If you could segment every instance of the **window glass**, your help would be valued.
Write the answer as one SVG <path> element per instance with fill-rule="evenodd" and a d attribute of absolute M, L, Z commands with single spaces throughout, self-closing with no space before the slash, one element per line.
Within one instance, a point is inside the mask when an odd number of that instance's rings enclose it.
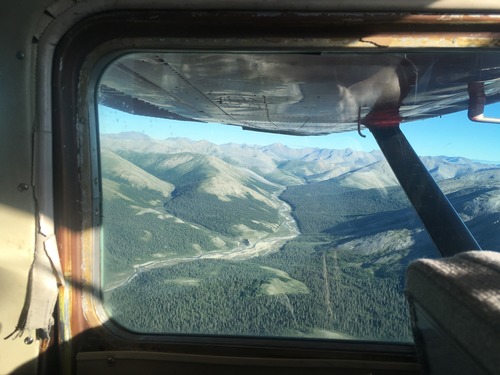
<path fill-rule="evenodd" d="M 404 291 L 404 272 L 409 261 L 422 257 L 438 257 L 438 253 L 368 130 L 352 131 L 356 121 L 381 100 L 392 101 L 390 90 L 374 83 L 391 81 L 415 91 L 414 83 L 402 83 L 401 65 L 410 72 L 427 72 L 424 58 L 385 54 L 371 60 L 359 55 L 357 74 L 346 68 L 352 60 L 336 61 L 337 71 L 323 75 L 327 65 L 297 66 L 295 56 L 258 55 L 257 60 L 244 56 L 189 54 L 130 54 L 114 62 L 104 73 L 99 86 L 99 133 L 103 215 L 102 226 L 102 284 L 104 309 L 114 322 L 133 332 L 161 334 L 189 334 L 336 339 L 411 343 L 412 337 Z M 458 113 L 405 124 L 402 128 L 432 174 L 483 247 L 500 250 L 498 202 L 500 156 L 488 150 L 496 130 L 487 125 L 468 125 L 465 113 Z M 334 112 L 338 134 L 318 135 L 332 131 L 323 124 Z M 414 101 L 402 103 L 412 116 L 418 117 Z M 469 133 L 474 134 L 475 144 L 485 146 L 471 147 Z M 291 135 L 271 133 L 285 127 Z M 442 92 L 442 87 L 431 87 L 430 93 Z M 364 90 L 378 91 L 373 99 Z M 294 65 L 293 74 L 281 73 Z M 365 105 L 354 106 L 362 97 Z M 220 123 L 205 123 L 216 117 Z M 345 121 L 352 126 L 340 128 Z"/>
<path fill-rule="evenodd" d="M 467 112 L 462 111 L 445 117 L 432 119 L 422 122 L 410 123 L 402 125 L 402 129 L 425 165 L 469 229 L 483 250 L 500 251 L 500 150 L 496 145 L 500 135 L 500 126 L 489 123 L 483 123 L 471 122 L 467 116 Z M 485 109 L 485 115 L 494 118 L 500 118 L 500 103 L 490 104 Z"/>

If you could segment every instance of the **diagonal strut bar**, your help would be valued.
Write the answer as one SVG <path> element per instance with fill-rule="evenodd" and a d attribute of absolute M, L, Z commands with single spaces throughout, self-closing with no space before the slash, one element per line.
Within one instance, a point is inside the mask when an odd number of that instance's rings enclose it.
<path fill-rule="evenodd" d="M 440 253 L 444 256 L 451 256 L 458 253 L 471 250 L 481 250 L 479 245 L 442 191 L 431 176 L 399 128 L 399 120 L 391 126 L 368 126 L 399 182 L 423 223 Z"/>

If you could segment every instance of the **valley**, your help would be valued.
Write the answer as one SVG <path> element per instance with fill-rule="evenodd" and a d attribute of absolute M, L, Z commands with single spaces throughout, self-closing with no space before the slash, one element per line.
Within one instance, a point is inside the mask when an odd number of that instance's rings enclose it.
<path fill-rule="evenodd" d="M 163 259 L 163 254 L 153 254 L 153 256 L 159 256 L 160 260 L 152 260 L 145 263 L 132 265 L 134 273 L 122 275 L 119 279 L 112 282 L 108 282 L 103 292 L 108 292 L 116 288 L 121 287 L 130 282 L 141 273 L 157 268 L 175 265 L 181 263 L 195 260 L 210 259 L 219 259 L 242 260 L 248 259 L 259 256 L 263 256 L 279 250 L 284 243 L 298 236 L 300 233 L 297 228 L 295 221 L 290 213 L 291 209 L 285 202 L 281 202 L 280 206 L 278 210 L 280 217 L 280 225 L 276 230 L 266 236 L 259 239 L 252 243 L 248 240 L 236 243 L 236 247 L 224 250 L 216 250 L 208 252 L 202 252 L 196 256 Z"/>
<path fill-rule="evenodd" d="M 404 295 L 404 270 L 411 260 L 421 257 L 438 257 L 436 250 L 380 153 L 307 148 L 293 149 L 279 144 L 260 146 L 230 144 L 216 145 L 208 142 L 174 138 L 159 141 L 137 133 L 101 135 L 103 190 L 103 299 L 108 314 L 118 324 L 132 331 L 169 334 L 204 334 L 323 338 L 327 337 L 373 341 L 408 342 L 411 336 Z M 459 158 L 425 157 L 421 158 L 484 248 L 499 250 L 500 167 Z"/>

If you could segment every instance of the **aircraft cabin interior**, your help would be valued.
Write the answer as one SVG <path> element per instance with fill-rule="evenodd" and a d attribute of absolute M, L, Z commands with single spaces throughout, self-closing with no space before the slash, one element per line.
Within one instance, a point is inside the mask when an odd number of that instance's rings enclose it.
<path fill-rule="evenodd" d="M 496 0 L 355 0 L 351 1 L 243 0 L 3 0 L 0 15 L 0 117 L 0 374 L 52 375 L 149 374 L 354 374 L 500 374 L 500 3 Z"/>

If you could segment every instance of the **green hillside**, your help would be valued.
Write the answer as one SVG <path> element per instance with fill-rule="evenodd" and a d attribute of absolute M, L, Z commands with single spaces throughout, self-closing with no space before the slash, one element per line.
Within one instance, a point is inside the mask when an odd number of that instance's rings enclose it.
<path fill-rule="evenodd" d="M 131 152 L 124 152 L 119 155 L 105 150 L 102 154 L 103 193 L 103 221 L 105 280 L 110 281 L 124 280 L 133 273 L 134 266 L 150 262 L 174 258 L 196 256 L 207 252 L 232 250 L 242 242 L 252 243 L 274 231 L 279 227 L 281 220 L 278 210 L 277 186 L 251 173 L 230 167 L 227 163 L 201 155 L 187 153 L 163 155 Z M 217 196 L 217 191 L 225 193 Z"/>
<path fill-rule="evenodd" d="M 164 206 L 166 211 L 183 220 L 198 224 L 212 231 L 225 236 L 231 236 L 238 238 L 247 235 L 244 233 L 253 231 L 270 233 L 279 221 L 279 216 L 277 210 L 272 208 L 261 202 L 250 197 L 244 198 L 234 198 L 229 201 L 221 201 L 216 196 L 209 194 L 186 190 L 180 190 L 174 198 L 166 202 Z"/>
<path fill-rule="evenodd" d="M 403 342 L 410 342 L 412 338 L 404 292 L 404 273 L 409 262 L 420 257 L 437 257 L 435 248 L 401 189 L 393 185 L 393 177 L 376 155 L 360 153 L 348 154 L 331 150 L 297 151 L 276 146 L 264 148 L 268 154 L 264 158 L 255 147 L 241 149 L 241 158 L 237 146 L 232 143 L 230 153 L 224 155 L 222 146 L 178 140 L 187 150 L 173 147 L 174 143 L 155 142 L 153 152 L 148 152 L 149 139 L 138 152 L 129 145 L 120 148 L 119 138 L 112 144 L 114 152 L 102 152 L 103 178 L 104 304 L 110 316 L 119 324 L 132 331 L 152 333 L 246 335 L 327 338 Z M 481 243 L 498 248 L 499 213 L 500 169 L 489 170 L 463 159 L 458 166 L 449 159 L 431 158 L 426 162 L 445 179 L 438 182 Z M 263 167 L 259 170 L 259 160 L 262 156 Z"/>
<path fill-rule="evenodd" d="M 406 319 L 404 298 L 392 280 L 372 278 L 372 283 L 365 280 L 363 271 L 354 272 L 351 268 L 340 278 L 336 271 L 345 264 L 329 256 L 319 256 L 294 258 L 293 262 L 303 261 L 301 268 L 293 267 L 298 278 L 280 270 L 289 267 L 282 263 L 278 272 L 253 262 L 236 262 L 224 260 L 199 260 L 142 273 L 131 282 L 113 293 L 107 302 L 111 314 L 123 327 L 140 332 L 149 332 L 267 336 L 316 336 L 318 329 L 337 338 L 398 341 L 409 341 L 410 329 Z M 322 270 L 323 262 L 327 262 L 328 271 L 326 281 L 322 272 L 310 272 L 312 268 Z M 270 294 L 268 286 L 273 283 L 282 286 Z M 262 259 L 263 264 L 279 262 Z M 282 285 L 292 284 L 288 289 Z M 135 302 L 140 300 L 140 306 Z"/>
<path fill-rule="evenodd" d="M 334 179 L 328 181 L 289 187 L 279 197 L 290 204 L 293 209 L 293 213 L 302 234 L 324 233 L 338 225 L 371 215 L 387 216 L 386 213 L 409 207 L 408 201 L 400 187 L 392 187 L 384 189 L 368 189 L 364 190 L 344 187 Z M 364 227 L 359 229 L 363 231 Z"/>
<path fill-rule="evenodd" d="M 398 193 L 384 194 L 378 191 L 345 189 L 331 181 L 289 188 L 284 194 L 294 209 L 293 213 L 303 234 L 272 254 L 240 262 L 223 259 L 218 260 L 200 259 L 141 272 L 130 282 L 106 297 L 112 313 L 119 323 L 133 330 L 144 332 L 227 334 L 278 336 L 315 336 L 320 332 L 338 338 L 408 342 L 411 338 L 401 276 L 408 261 L 418 255 L 402 248 L 416 233 L 409 230 L 403 231 L 400 223 L 404 210 L 403 198 L 394 200 Z M 167 211 L 188 221 L 207 222 L 210 229 L 215 230 L 220 223 L 227 223 L 220 228 L 230 228 L 231 223 L 242 222 L 245 212 L 258 211 L 263 207 L 253 207 L 247 202 L 241 202 L 241 210 L 232 202 L 221 202 L 215 197 L 193 192 L 189 190 L 166 203 Z M 363 255 L 362 247 L 378 234 L 393 230 L 396 235 L 377 252 Z M 396 219 L 387 221 L 379 220 L 365 227 L 349 225 L 354 220 L 362 220 L 368 215 L 378 215 L 384 209 L 394 212 Z M 233 209 L 220 212 L 221 218 L 217 218 L 217 205 L 229 204 Z M 364 239 L 355 245 L 353 250 L 348 245 L 351 238 Z M 320 195 L 325 198 L 314 206 L 312 198 Z M 139 308 L 132 303 L 138 299 L 142 301 Z M 178 206 L 172 203 L 179 199 Z M 357 210 L 353 217 L 352 210 Z"/>

